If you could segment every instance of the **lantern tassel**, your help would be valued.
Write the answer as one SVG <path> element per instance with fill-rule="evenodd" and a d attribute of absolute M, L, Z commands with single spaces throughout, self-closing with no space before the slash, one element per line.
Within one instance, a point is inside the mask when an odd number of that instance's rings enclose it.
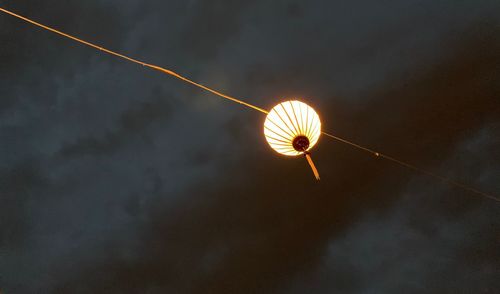
<path fill-rule="evenodd" d="M 310 155 L 307 151 L 305 154 L 305 155 L 308 162 L 313 172 L 316 179 L 319 180 L 320 180 L 320 176 L 318 171 L 314 164 Z"/>

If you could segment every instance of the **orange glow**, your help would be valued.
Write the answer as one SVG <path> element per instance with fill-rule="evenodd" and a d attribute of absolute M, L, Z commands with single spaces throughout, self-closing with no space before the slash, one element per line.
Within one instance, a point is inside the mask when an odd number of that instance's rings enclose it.
<path fill-rule="evenodd" d="M 318 115 L 313 108 L 302 102 L 294 100 L 281 103 L 275 106 L 267 115 L 264 125 L 264 133 L 267 141 L 274 150 L 281 154 L 289 156 L 297 156 L 303 154 L 311 149 L 317 142 L 321 134 L 321 123 Z M 294 139 L 300 136 L 305 136 L 309 141 L 308 147 L 304 150 L 296 150 L 293 145 Z"/>

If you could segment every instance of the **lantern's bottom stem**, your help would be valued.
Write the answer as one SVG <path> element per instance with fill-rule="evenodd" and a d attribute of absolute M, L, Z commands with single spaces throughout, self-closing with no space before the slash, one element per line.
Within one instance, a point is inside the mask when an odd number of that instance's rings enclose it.
<path fill-rule="evenodd" d="M 307 152 L 306 151 L 305 156 L 313 172 L 316 179 L 319 180 L 320 180 L 320 176 L 318 171 L 309 153 Z"/>

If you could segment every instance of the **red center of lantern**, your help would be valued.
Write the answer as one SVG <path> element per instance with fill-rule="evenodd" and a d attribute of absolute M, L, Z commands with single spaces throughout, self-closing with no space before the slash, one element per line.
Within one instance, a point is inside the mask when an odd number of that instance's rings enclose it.
<path fill-rule="evenodd" d="M 310 144 L 309 140 L 306 136 L 302 135 L 298 135 L 300 136 L 295 137 L 292 142 L 292 145 L 295 150 L 300 152 L 304 152 L 308 149 Z"/>

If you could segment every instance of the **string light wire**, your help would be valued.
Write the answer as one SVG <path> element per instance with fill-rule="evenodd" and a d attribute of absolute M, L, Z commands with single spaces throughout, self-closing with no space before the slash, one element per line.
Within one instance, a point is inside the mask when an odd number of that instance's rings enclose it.
<path fill-rule="evenodd" d="M 326 136 L 361 150 L 369 153 L 377 157 L 382 158 L 405 167 L 415 171 L 419 172 L 428 176 L 439 180 L 452 186 L 474 193 L 496 201 L 500 202 L 499 198 L 466 185 L 451 179 L 429 171 L 423 169 L 411 164 L 395 158 L 385 154 L 381 153 L 360 145 L 334 135 L 330 134 L 326 132 L 321 132 Z"/>
<path fill-rule="evenodd" d="M 173 71 L 156 65 L 147 63 L 127 56 L 108 49 L 63 32 L 30 19 L 26 17 L 0 7 L 0 11 L 43 29 L 54 33 L 82 44 L 131 62 L 156 70 L 174 77 L 211 93 L 225 99 L 242 105 L 265 114 L 269 113 L 267 110 L 231 96 L 222 93 L 216 90 L 196 82 Z M 424 174 L 460 189 L 500 202 L 500 198 L 494 196 L 471 187 L 446 177 L 430 172 L 403 161 L 352 142 L 342 138 L 323 131 L 322 134 L 328 137 L 374 155 L 410 169 Z"/>

